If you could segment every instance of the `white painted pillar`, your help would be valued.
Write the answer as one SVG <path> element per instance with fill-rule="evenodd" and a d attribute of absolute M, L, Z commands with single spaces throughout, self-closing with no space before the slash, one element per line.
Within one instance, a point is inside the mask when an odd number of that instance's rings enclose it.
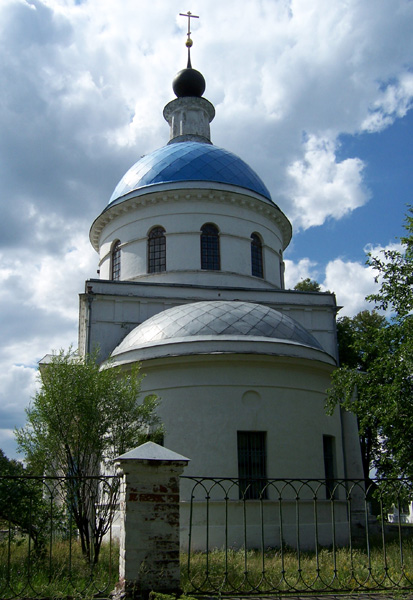
<path fill-rule="evenodd" d="M 117 458 L 115 463 L 123 473 L 120 496 L 120 505 L 121 521 L 119 579 L 113 594 L 116 599 L 130 599 L 146 597 L 152 590 L 164 593 L 180 592 L 179 537 L 180 532 L 179 513 L 179 502 L 180 498 L 179 477 L 190 460 L 184 457 L 152 442 L 148 442 Z"/>

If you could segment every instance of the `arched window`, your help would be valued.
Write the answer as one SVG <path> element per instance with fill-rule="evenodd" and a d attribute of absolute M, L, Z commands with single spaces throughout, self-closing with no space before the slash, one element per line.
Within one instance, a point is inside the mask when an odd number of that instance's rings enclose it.
<path fill-rule="evenodd" d="M 156 273 L 166 271 L 166 245 L 165 230 L 161 227 L 155 227 L 149 232 L 148 239 L 148 273 Z"/>
<path fill-rule="evenodd" d="M 114 281 L 119 281 L 121 272 L 121 244 L 118 239 L 113 245 L 111 255 L 111 279 Z"/>
<path fill-rule="evenodd" d="M 260 238 L 255 232 L 251 236 L 251 269 L 252 275 L 256 277 L 263 278 L 263 262 L 262 243 Z"/>
<path fill-rule="evenodd" d="M 283 260 L 282 250 L 280 248 L 279 252 L 280 260 L 280 286 L 283 290 L 285 286 L 284 278 L 285 264 Z"/>
<path fill-rule="evenodd" d="M 217 227 L 209 222 L 201 228 L 201 269 L 208 270 L 220 270 L 220 258 L 219 237 L 219 233 Z"/>

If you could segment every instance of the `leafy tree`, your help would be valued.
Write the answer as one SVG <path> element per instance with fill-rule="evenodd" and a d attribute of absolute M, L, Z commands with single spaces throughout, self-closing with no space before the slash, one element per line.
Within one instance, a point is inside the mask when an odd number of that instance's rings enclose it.
<path fill-rule="evenodd" d="M 118 490 L 117 479 L 110 483 L 100 475 L 113 471 L 113 459 L 146 440 L 151 428 L 159 433 L 161 429 L 156 413 L 157 399 L 153 396 L 149 396 L 140 401 L 141 376 L 137 366 L 127 375 L 117 368 L 100 369 L 94 356 L 79 357 L 72 352 L 61 351 L 44 370 L 40 379 L 41 385 L 27 411 L 27 425 L 16 431 L 19 450 L 25 453 L 28 464 L 40 474 L 67 476 L 66 486 L 62 491 L 63 500 L 69 504 L 70 512 L 78 528 L 83 552 L 91 562 L 97 562 L 102 540 L 109 529 L 113 519 Z"/>
<path fill-rule="evenodd" d="M 383 251 L 381 257 L 368 256 L 367 262 L 377 271 L 377 280 L 380 284 L 380 291 L 368 297 L 380 309 L 390 310 L 391 315 L 386 319 L 375 313 L 361 313 L 352 320 L 343 320 L 339 327 L 342 344 L 341 353 L 342 367 L 333 374 L 332 386 L 328 392 L 328 407 L 331 412 L 338 403 L 358 416 L 361 439 L 365 441 L 364 454 L 366 476 L 369 468 L 375 467 L 380 476 L 403 476 L 413 480 L 413 317 L 411 313 L 413 306 L 413 220 L 411 208 L 406 219 L 406 235 L 401 240 L 403 247 L 402 251 Z"/>
<path fill-rule="evenodd" d="M 337 329 L 340 365 L 365 371 L 378 355 L 378 350 L 376 340 L 376 335 L 386 324 L 386 318 L 375 311 L 364 310 L 351 318 L 346 316 L 338 319 L 337 324 Z"/>
<path fill-rule="evenodd" d="M 321 290 L 320 284 L 316 281 L 309 278 L 306 278 L 297 283 L 294 287 L 294 290 L 301 291 L 305 291 L 320 292 Z"/>
<path fill-rule="evenodd" d="M 30 477 L 30 472 L 18 461 L 8 458 L 0 448 L 0 521 L 5 528 L 13 527 L 31 537 L 36 551 L 40 551 L 46 541 L 48 518 L 50 514 L 50 507 L 43 494 L 42 482 L 38 478 Z"/>
<path fill-rule="evenodd" d="M 409 314 L 413 309 L 413 208 L 409 207 L 405 222 L 406 235 L 400 238 L 403 247 L 403 251 L 391 250 L 383 250 L 380 257 L 374 256 L 369 252 L 367 263 L 377 271 L 376 281 L 381 283 L 380 291 L 367 297 L 367 299 L 375 303 L 378 308 L 386 310 L 389 309 L 393 312 L 393 320 L 400 322 L 407 318 L 409 321 Z"/>
<path fill-rule="evenodd" d="M 379 339 L 386 324 L 386 318 L 374 311 L 372 312 L 366 310 L 359 313 L 354 318 L 346 317 L 338 319 L 337 328 L 340 368 L 333 375 L 333 387 L 330 391 L 329 401 L 332 408 L 338 402 L 357 414 L 364 475 L 368 477 L 371 466 L 380 452 L 380 446 L 377 417 L 371 407 L 377 402 L 377 389 L 372 383 L 372 375 L 377 376 L 374 366 L 380 359 L 383 342 Z M 343 387 L 344 385 L 347 402 L 342 402 Z M 357 396 L 352 392 L 357 385 Z"/>

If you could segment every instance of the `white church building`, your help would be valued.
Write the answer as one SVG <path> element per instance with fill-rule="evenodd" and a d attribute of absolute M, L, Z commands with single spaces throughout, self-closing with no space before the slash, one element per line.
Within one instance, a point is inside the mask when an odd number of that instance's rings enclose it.
<path fill-rule="evenodd" d="M 337 409 L 332 417 L 326 414 L 324 406 L 331 373 L 337 367 L 336 304 L 333 293 L 302 292 L 285 289 L 283 253 L 291 241 L 292 226 L 258 175 L 239 156 L 211 144 L 210 128 L 215 112 L 213 105 L 203 97 L 205 78 L 189 65 L 174 78 L 173 89 L 177 97 L 166 105 L 163 114 L 171 129 L 168 144 L 135 162 L 120 181 L 107 204 L 91 226 L 90 240 L 99 256 L 99 279 L 89 279 L 80 298 L 79 353 L 88 353 L 99 347 L 102 362 L 108 359 L 127 370 L 139 360 L 146 375 L 142 387 L 143 395 L 155 393 L 162 400 L 158 411 L 165 428 L 164 446 L 190 459 L 185 475 L 244 478 L 363 478 L 357 429 L 354 417 Z"/>

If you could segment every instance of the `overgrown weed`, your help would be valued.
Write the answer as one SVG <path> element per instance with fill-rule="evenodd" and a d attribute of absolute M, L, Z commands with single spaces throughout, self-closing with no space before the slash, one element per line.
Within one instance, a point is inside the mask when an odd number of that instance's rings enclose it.
<path fill-rule="evenodd" d="M 188 570 L 188 555 L 181 552 L 181 584 L 184 594 L 203 593 L 231 593 L 246 594 L 250 592 L 317 591 L 371 590 L 387 588 L 393 590 L 413 589 L 413 540 L 404 540 L 402 553 L 398 542 L 387 544 L 385 555 L 379 542 L 371 547 L 369 554 L 365 548 L 321 548 L 317 551 L 298 552 L 290 548 L 269 548 L 263 553 L 257 550 L 229 549 L 225 551 L 216 549 L 207 553 L 191 553 Z M 119 549 L 117 543 L 103 544 L 98 565 L 92 566 L 85 560 L 78 541 L 54 541 L 40 556 L 34 552 L 27 538 L 20 537 L 9 543 L 4 539 L 0 544 L 0 598 L 16 596 L 28 598 L 43 597 L 63 598 L 67 597 L 87 599 L 100 594 L 109 595 L 118 580 Z"/>
<path fill-rule="evenodd" d="M 27 537 L 21 537 L 10 543 L 6 540 L 0 543 L 0 597 L 5 598 L 13 596 L 62 598 L 68 596 L 83 598 L 91 598 L 100 592 L 110 592 L 118 578 L 118 559 L 119 553 L 118 546 L 112 543 L 112 548 L 107 544 L 102 545 L 101 554 L 97 565 L 90 565 L 83 555 L 78 541 L 53 541 L 51 545 L 44 548 L 41 554 L 35 552 Z"/>
<path fill-rule="evenodd" d="M 325 548 L 314 551 L 298 552 L 293 549 L 268 549 L 265 553 L 255 550 L 214 550 L 208 553 L 191 553 L 188 569 L 188 555 L 181 555 L 182 588 L 186 594 L 197 592 L 236 592 L 240 593 L 296 590 L 303 591 L 314 590 L 318 591 L 325 590 L 338 591 L 362 589 L 370 590 L 375 589 L 413 588 L 413 541 L 403 543 L 403 556 L 399 544 L 394 542 L 387 545 L 385 553 L 379 544 L 371 548 L 369 553 L 364 549 L 339 548 L 334 550 Z"/>

